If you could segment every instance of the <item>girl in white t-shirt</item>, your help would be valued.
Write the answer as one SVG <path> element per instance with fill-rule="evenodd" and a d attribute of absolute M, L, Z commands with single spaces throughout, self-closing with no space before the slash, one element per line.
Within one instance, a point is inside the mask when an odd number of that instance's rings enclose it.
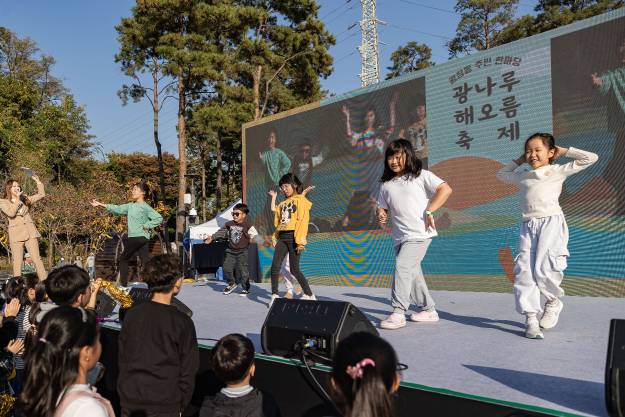
<path fill-rule="evenodd" d="M 97 324 L 95 314 L 80 307 L 61 306 L 49 311 L 41 321 L 35 340 L 26 357 L 24 385 L 18 404 L 19 413 L 31 417 L 80 417 L 84 416 L 95 417 L 115 417 L 110 402 L 97 394 L 94 388 L 87 384 L 87 373 L 96 366 L 102 350 L 99 338 L 99 328 Z"/>
<path fill-rule="evenodd" d="M 397 329 L 406 326 L 406 313 L 413 302 L 419 311 L 411 315 L 410 320 L 418 322 L 438 322 L 438 315 L 434 307 L 434 302 L 429 293 L 421 268 L 421 264 L 432 238 L 437 235 L 434 221 L 433 212 L 442 206 L 451 194 L 451 186 L 431 172 L 423 169 L 421 161 L 416 157 L 412 144 L 403 138 L 389 143 L 385 153 L 384 172 L 381 179 L 382 183 L 378 200 L 378 220 L 381 226 L 385 225 L 390 217 L 392 221 L 392 233 L 396 254 L 396 264 L 392 290 L 392 301 L 393 313 L 386 319 L 382 321 L 380 326 L 385 329 Z"/>
<path fill-rule="evenodd" d="M 543 339 L 542 329 L 552 329 L 557 323 L 563 304 L 560 298 L 565 294 L 560 286 L 567 263 L 568 251 L 568 228 L 559 201 L 562 185 L 567 177 L 588 167 L 598 160 L 597 154 L 573 148 L 564 148 L 556 146 L 554 137 L 547 133 L 535 133 L 526 140 L 524 153 L 518 158 L 502 168 L 497 175 L 500 180 L 517 185 L 521 194 L 521 208 L 523 221 L 521 225 L 517 256 L 515 260 L 515 276 L 514 289 L 517 311 L 526 316 L 526 325 L 525 336 L 532 339 Z M 551 163 L 562 155 L 574 160 L 562 165 Z M 533 169 L 529 171 L 514 171 L 525 162 Z M 541 293 L 547 300 L 543 308 L 541 304 Z M 537 315 L 544 311 L 539 323 Z"/>

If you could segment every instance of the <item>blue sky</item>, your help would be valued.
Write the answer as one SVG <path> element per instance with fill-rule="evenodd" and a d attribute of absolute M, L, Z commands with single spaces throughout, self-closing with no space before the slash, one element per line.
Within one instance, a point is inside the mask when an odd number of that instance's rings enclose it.
<path fill-rule="evenodd" d="M 129 0 L 95 1 L 64 0 L 60 1 L 38 0 L 21 1 L 13 0 L 0 0 L 0 26 L 5 26 L 22 37 L 31 37 L 42 51 L 56 59 L 54 74 L 61 79 L 80 104 L 85 107 L 91 126 L 90 132 L 100 144 L 97 156 L 111 151 L 122 152 L 138 151 L 156 153 L 152 138 L 151 110 L 146 102 L 133 103 L 123 106 L 116 93 L 123 83 L 130 81 L 122 73 L 113 58 L 118 49 L 117 34 L 114 28 L 121 18 L 129 15 L 134 2 Z M 385 76 L 391 53 L 399 46 L 413 40 L 427 44 L 432 48 L 434 62 L 445 62 L 448 56 L 445 44 L 454 34 L 459 17 L 453 10 L 456 0 L 377 0 L 377 17 L 387 24 L 379 26 L 381 79 Z M 335 60 L 334 73 L 327 79 L 322 81 L 323 87 L 333 93 L 339 94 L 359 88 L 360 57 L 356 49 L 360 42 L 360 30 L 357 24 L 361 12 L 359 0 L 317 0 L 321 7 L 319 14 L 329 31 L 337 36 L 337 44 L 329 50 Z M 176 101 L 170 100 L 165 106 L 161 115 L 160 137 L 164 149 L 177 155 L 176 118 Z M 524 0 L 518 5 L 518 14 L 532 13 L 535 2 Z"/>

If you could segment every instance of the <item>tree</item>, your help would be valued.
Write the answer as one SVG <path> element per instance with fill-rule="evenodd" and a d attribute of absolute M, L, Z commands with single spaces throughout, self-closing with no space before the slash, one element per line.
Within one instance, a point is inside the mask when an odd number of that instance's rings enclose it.
<path fill-rule="evenodd" d="M 518 0 L 458 0 L 455 8 L 456 12 L 462 14 L 456 30 L 456 36 L 447 44 L 451 58 L 471 53 L 473 51 L 483 51 L 502 44 L 501 32 L 512 23 Z"/>
<path fill-rule="evenodd" d="M 386 68 L 390 71 L 386 74 L 386 79 L 390 79 L 404 74 L 433 66 L 435 64 L 431 60 L 432 52 L 430 47 L 425 44 L 420 44 L 414 41 L 410 41 L 404 46 L 399 46 L 391 55 L 391 61 L 393 65 Z"/>
<path fill-rule="evenodd" d="M 510 42 L 540 33 L 565 25 L 569 24 L 575 21 L 584 19 L 623 7 L 624 3 L 623 0 L 539 0 L 538 4 L 535 8 L 536 16 L 526 15 L 522 16 L 510 24 L 501 34 L 501 40 L 505 43 Z"/>

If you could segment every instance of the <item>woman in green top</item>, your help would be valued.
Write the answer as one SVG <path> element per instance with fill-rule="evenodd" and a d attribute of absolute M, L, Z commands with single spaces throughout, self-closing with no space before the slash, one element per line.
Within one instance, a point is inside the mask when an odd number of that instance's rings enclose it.
<path fill-rule="evenodd" d="M 121 285 L 127 286 L 128 282 L 128 261 L 138 254 L 141 260 L 142 267 L 147 263 L 149 256 L 149 241 L 151 230 L 162 223 L 162 216 L 151 207 L 145 200 L 150 191 L 147 185 L 142 181 L 133 186 L 131 190 L 133 202 L 120 205 L 106 204 L 101 203 L 94 199 L 91 203 L 94 207 L 104 207 L 110 213 L 117 215 L 127 215 L 128 225 L 128 236 L 124 243 L 124 250 L 119 259 L 119 268 Z"/>

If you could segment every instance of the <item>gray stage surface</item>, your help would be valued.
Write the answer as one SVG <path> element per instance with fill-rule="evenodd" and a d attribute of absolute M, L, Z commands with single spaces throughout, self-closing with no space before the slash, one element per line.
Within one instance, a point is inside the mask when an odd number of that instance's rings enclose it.
<path fill-rule="evenodd" d="M 403 381 L 501 400 L 515 402 L 583 415 L 607 416 L 604 404 L 603 383 L 610 318 L 625 318 L 625 298 L 564 297 L 565 306 L 557 328 L 545 332 L 545 340 L 530 340 L 523 337 L 524 319 L 514 311 L 512 294 L 435 291 L 433 295 L 441 320 L 436 323 L 409 323 L 405 328 L 389 331 L 380 329 L 380 334 L 394 346 L 401 361 L 410 366 L 403 374 Z M 254 284 L 249 298 L 241 297 L 235 292 L 227 296 L 220 293 L 226 284 L 210 281 L 206 283 L 185 284 L 179 298 L 192 309 L 198 338 L 219 338 L 229 333 L 242 333 L 251 338 L 260 352 L 260 331 L 266 314 L 270 291 L 269 284 Z M 328 286 L 314 286 L 313 290 L 320 300 L 348 301 L 355 305 L 376 325 L 389 314 L 390 289 Z M 215 342 L 202 342 L 211 346 Z"/>

